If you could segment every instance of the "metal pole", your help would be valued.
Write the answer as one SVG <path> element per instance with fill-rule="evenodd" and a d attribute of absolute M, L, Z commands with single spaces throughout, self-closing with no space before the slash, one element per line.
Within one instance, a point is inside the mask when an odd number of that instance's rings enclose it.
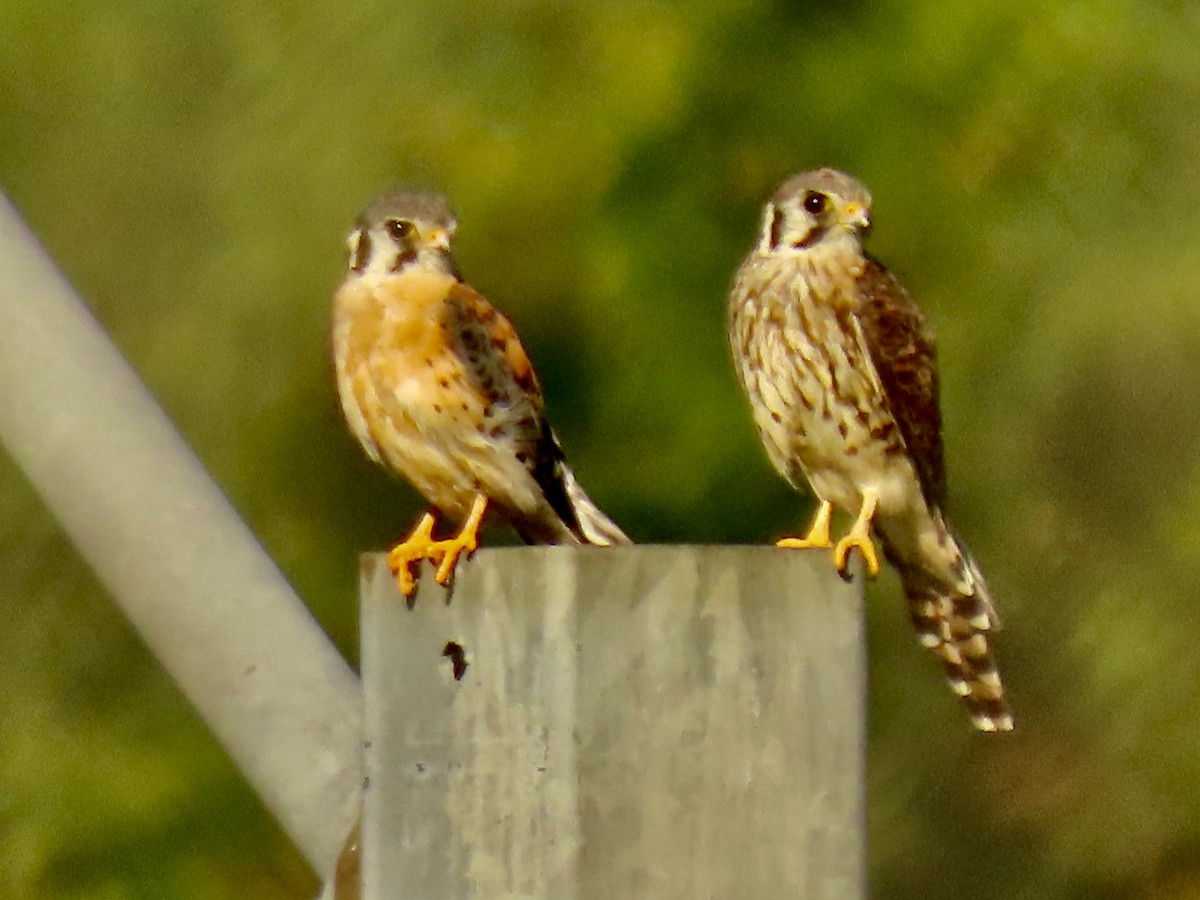
<path fill-rule="evenodd" d="M 89 564 L 318 873 L 328 873 L 357 816 L 361 793 L 361 700 L 357 679 L 31 234 L 7 200 L 0 196 L 0 438 Z"/>

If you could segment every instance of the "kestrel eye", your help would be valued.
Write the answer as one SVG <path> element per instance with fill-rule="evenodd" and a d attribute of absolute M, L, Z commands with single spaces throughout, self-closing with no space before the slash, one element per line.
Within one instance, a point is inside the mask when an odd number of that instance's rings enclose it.
<path fill-rule="evenodd" d="M 803 203 L 804 208 L 812 215 L 818 216 L 825 212 L 828 206 L 828 200 L 827 196 L 819 192 L 813 191 L 809 191 L 804 198 Z"/>
<path fill-rule="evenodd" d="M 388 219 L 385 223 L 385 229 L 389 236 L 398 241 L 407 241 L 415 231 L 415 227 L 412 222 L 404 219 Z"/>

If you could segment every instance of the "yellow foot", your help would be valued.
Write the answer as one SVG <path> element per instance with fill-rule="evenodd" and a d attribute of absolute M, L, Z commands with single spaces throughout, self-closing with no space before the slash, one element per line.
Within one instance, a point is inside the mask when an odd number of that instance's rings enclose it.
<path fill-rule="evenodd" d="M 850 553 L 857 548 L 862 554 L 868 573 L 871 577 L 877 576 L 880 570 L 879 558 L 870 533 L 871 522 L 878 502 L 878 495 L 873 491 L 865 491 L 863 495 L 863 503 L 858 516 L 850 531 L 834 547 L 834 563 L 839 573 L 845 578 Z"/>
<path fill-rule="evenodd" d="M 475 497 L 471 511 L 459 534 L 454 538 L 440 543 L 442 558 L 435 576 L 438 583 L 444 585 L 448 583 L 453 573 L 459 557 L 462 553 L 472 553 L 478 546 L 477 533 L 487 507 L 487 498 L 480 494 Z"/>
<path fill-rule="evenodd" d="M 436 543 L 432 537 L 434 518 L 432 514 L 426 513 L 411 534 L 402 542 L 394 547 L 388 554 L 387 565 L 397 579 L 398 588 L 406 598 L 411 597 L 416 588 L 415 566 L 424 558 L 433 558 L 429 554 Z"/>
<path fill-rule="evenodd" d="M 476 495 L 469 517 L 456 537 L 443 540 L 433 540 L 434 516 L 427 513 L 408 537 L 388 553 L 387 564 L 397 579 L 398 588 L 406 598 L 411 598 L 417 587 L 417 565 L 426 559 L 439 565 L 435 577 L 439 584 L 446 585 L 451 578 L 460 555 L 474 551 L 478 545 L 477 533 L 487 507 L 487 498 L 482 495 Z"/>
<path fill-rule="evenodd" d="M 832 508 L 832 504 L 822 500 L 808 532 L 804 538 L 783 538 L 776 542 L 776 546 L 782 548 L 795 549 L 818 548 L 825 549 L 833 546 L 830 536 L 830 523 Z"/>

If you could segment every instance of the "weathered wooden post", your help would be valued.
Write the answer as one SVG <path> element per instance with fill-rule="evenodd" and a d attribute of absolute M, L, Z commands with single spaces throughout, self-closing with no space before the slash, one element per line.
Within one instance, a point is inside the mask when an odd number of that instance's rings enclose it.
<path fill-rule="evenodd" d="M 786 552 L 767 547 L 654 546 L 612 549 L 508 548 L 483 551 L 460 568 L 451 593 L 426 578 L 411 610 L 399 595 L 380 556 L 364 558 L 362 644 L 367 774 L 363 844 L 364 899 L 449 900 L 488 898 L 754 900 L 761 897 L 848 900 L 865 897 L 864 748 L 865 663 L 860 589 L 839 580 L 825 554 Z"/>

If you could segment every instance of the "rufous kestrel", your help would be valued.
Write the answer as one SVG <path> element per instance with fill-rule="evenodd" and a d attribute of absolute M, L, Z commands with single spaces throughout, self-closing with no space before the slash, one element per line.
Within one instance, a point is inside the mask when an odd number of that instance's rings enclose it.
<path fill-rule="evenodd" d="M 799 174 L 782 184 L 764 208 L 759 240 L 736 274 L 728 309 L 728 334 L 738 376 L 750 402 L 757 431 L 775 468 L 795 489 L 807 482 L 820 504 L 806 536 L 782 539 L 777 546 L 793 548 L 830 548 L 838 571 L 845 574 L 851 553 L 860 552 L 870 575 L 880 568 L 873 533 L 899 574 L 912 620 L 922 643 L 940 657 L 954 692 L 961 696 L 974 725 L 982 731 L 1010 731 L 1014 724 L 988 638 L 998 621 L 983 576 L 946 519 L 946 487 L 934 343 L 921 311 L 894 275 L 862 248 L 871 224 L 871 196 L 861 182 L 838 170 L 823 168 Z M 830 531 L 834 507 L 856 517 L 847 535 L 834 542 Z"/>
<path fill-rule="evenodd" d="M 418 563 L 425 558 L 437 564 L 437 582 L 447 584 L 461 554 L 475 550 L 479 526 L 489 505 L 499 511 L 527 543 L 613 545 L 630 539 L 590 500 L 576 480 L 545 417 L 543 396 L 537 375 L 512 325 L 486 298 L 461 279 L 451 251 L 457 221 L 444 197 L 426 191 L 398 191 L 385 196 L 364 209 L 349 237 L 349 270 L 333 301 L 332 341 L 338 391 L 348 425 L 369 457 L 410 482 L 437 511 L 464 523 L 456 537 L 434 539 L 435 511 L 427 512 L 410 535 L 389 553 L 388 563 L 406 597 L 416 591 Z"/>

